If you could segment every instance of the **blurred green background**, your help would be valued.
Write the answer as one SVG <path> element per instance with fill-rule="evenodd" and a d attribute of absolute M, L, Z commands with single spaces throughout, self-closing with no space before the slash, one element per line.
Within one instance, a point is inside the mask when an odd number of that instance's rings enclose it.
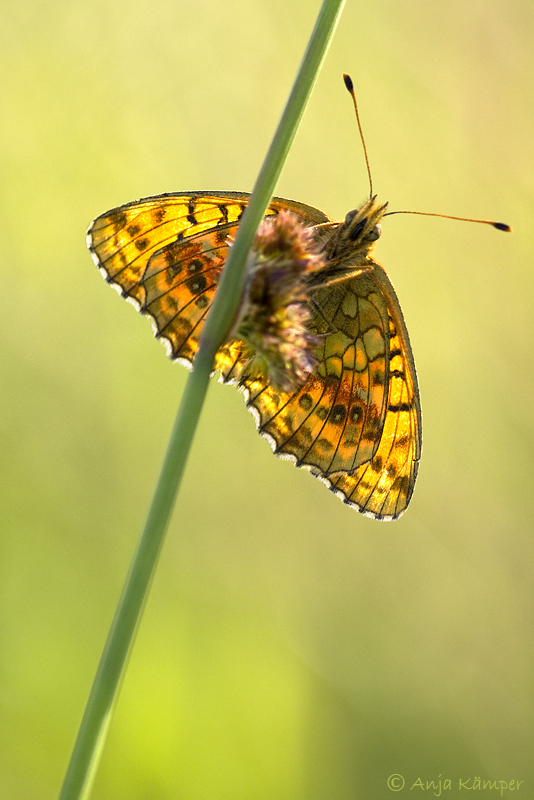
<path fill-rule="evenodd" d="M 375 253 L 397 288 L 415 352 L 423 403 L 424 447 L 417 488 L 408 514 L 396 523 L 381 524 L 358 515 L 303 471 L 274 458 L 235 389 L 213 382 L 93 793 L 99 799 L 348 800 L 391 797 L 387 777 L 398 772 L 407 782 L 399 797 L 423 792 L 414 782 L 451 779 L 454 796 L 460 779 L 524 780 L 519 796 L 533 797 L 533 401 L 533 6 L 531 0 L 357 3 L 349 0 L 276 193 L 314 205 L 339 218 L 367 197 L 367 178 L 352 107 L 340 77 L 345 70 L 354 78 L 377 194 L 396 208 L 495 218 L 515 226 L 512 236 L 478 225 L 404 215 L 387 219 Z M 153 490 L 187 373 L 167 360 L 148 323 L 104 283 L 85 249 L 84 232 L 90 220 L 109 208 L 147 194 L 190 189 L 251 190 L 320 6 L 319 0 L 156 0 L 123 4 L 108 0 L 5 3 L 0 12 L 1 337 L 0 796 L 14 800 L 56 798 L 131 555 Z"/>

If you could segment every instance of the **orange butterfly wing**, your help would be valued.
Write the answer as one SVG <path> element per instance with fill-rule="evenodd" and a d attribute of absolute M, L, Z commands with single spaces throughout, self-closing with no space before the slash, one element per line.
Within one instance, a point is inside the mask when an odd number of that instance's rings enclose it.
<path fill-rule="evenodd" d="M 382 268 L 368 258 L 364 273 L 317 287 L 312 296 L 311 309 L 314 326 L 322 341 L 318 354 L 318 368 L 294 394 L 275 391 L 267 378 L 248 377 L 241 343 L 235 340 L 221 347 L 214 363 L 224 381 L 240 384 L 261 433 L 267 438 L 276 454 L 310 470 L 351 506 L 376 519 L 395 519 L 405 510 L 413 491 L 420 452 L 420 409 L 415 370 L 406 328 L 393 287 Z M 245 193 L 190 193 L 159 195 L 127 204 L 98 217 L 88 229 L 88 247 L 106 280 L 151 319 L 156 336 L 165 343 L 170 357 L 188 365 L 192 363 L 205 317 L 213 298 L 228 250 L 228 238 L 233 236 L 250 195 Z M 318 226 L 317 231 L 336 227 L 323 212 L 295 201 L 273 198 L 266 215 L 274 215 L 284 208 L 293 211 L 306 226 Z"/>
<path fill-rule="evenodd" d="M 382 268 L 373 262 L 371 271 L 334 285 L 316 290 L 313 306 L 317 331 L 325 335 L 319 353 L 318 368 L 301 388 L 291 395 L 276 391 L 268 381 L 248 378 L 243 374 L 240 344 L 232 343 L 221 349 L 228 357 L 219 363 L 224 379 L 240 383 L 260 431 L 269 441 L 276 454 L 308 469 L 347 503 L 370 517 L 383 520 L 396 519 L 404 512 L 413 493 L 421 451 L 421 414 L 416 374 L 404 320 L 393 288 Z"/>
<path fill-rule="evenodd" d="M 228 239 L 233 236 L 249 198 L 249 194 L 226 192 L 215 193 L 191 192 L 165 194 L 131 202 L 101 215 L 90 226 L 87 233 L 87 244 L 95 262 L 108 282 L 152 321 L 155 335 L 165 343 L 170 357 L 190 366 L 195 354 L 202 325 L 212 300 L 228 251 Z M 306 225 L 321 223 L 327 219 L 323 213 L 311 207 L 274 198 L 267 211 L 267 216 L 275 214 L 283 208 L 288 208 L 300 217 Z"/>

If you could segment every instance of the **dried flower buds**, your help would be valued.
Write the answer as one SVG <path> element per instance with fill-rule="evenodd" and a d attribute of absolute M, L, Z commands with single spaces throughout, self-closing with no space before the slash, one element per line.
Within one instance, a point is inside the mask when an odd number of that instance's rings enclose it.
<path fill-rule="evenodd" d="M 309 331 L 308 326 L 311 317 L 308 305 L 310 281 L 309 275 L 323 268 L 322 258 L 315 252 L 312 229 L 304 227 L 291 212 L 281 211 L 278 215 L 265 219 L 259 229 L 247 260 L 247 279 L 241 309 L 229 338 L 242 340 L 250 354 L 250 362 L 247 368 L 247 374 L 267 376 L 277 390 L 293 391 L 304 383 L 317 364 L 314 352 L 320 339 Z"/>

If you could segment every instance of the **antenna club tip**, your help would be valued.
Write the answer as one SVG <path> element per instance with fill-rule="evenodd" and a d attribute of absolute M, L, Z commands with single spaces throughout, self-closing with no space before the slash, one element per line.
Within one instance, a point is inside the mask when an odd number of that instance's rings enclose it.
<path fill-rule="evenodd" d="M 344 72 L 343 77 L 343 79 L 346 87 L 349 92 L 353 92 L 353 84 L 352 80 L 348 74 Z"/>
<path fill-rule="evenodd" d="M 512 228 L 508 225 L 503 223 L 496 222 L 492 222 L 493 226 L 494 227 L 498 230 L 500 230 L 506 232 L 512 232 Z"/>

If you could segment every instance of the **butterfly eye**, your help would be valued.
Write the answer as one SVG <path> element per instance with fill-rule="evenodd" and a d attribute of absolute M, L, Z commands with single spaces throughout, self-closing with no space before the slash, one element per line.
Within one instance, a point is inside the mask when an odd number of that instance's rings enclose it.
<path fill-rule="evenodd" d="M 351 223 L 357 213 L 356 209 L 349 211 L 346 215 L 345 220 L 345 224 L 349 227 Z"/>
<path fill-rule="evenodd" d="M 361 219 L 355 226 L 351 228 L 349 224 L 349 235 L 351 240 L 354 241 L 358 240 L 365 226 L 365 219 Z"/>
<path fill-rule="evenodd" d="M 365 239 L 368 241 L 375 241 L 380 237 L 382 230 L 381 225 L 377 223 L 372 229 L 366 236 Z"/>

